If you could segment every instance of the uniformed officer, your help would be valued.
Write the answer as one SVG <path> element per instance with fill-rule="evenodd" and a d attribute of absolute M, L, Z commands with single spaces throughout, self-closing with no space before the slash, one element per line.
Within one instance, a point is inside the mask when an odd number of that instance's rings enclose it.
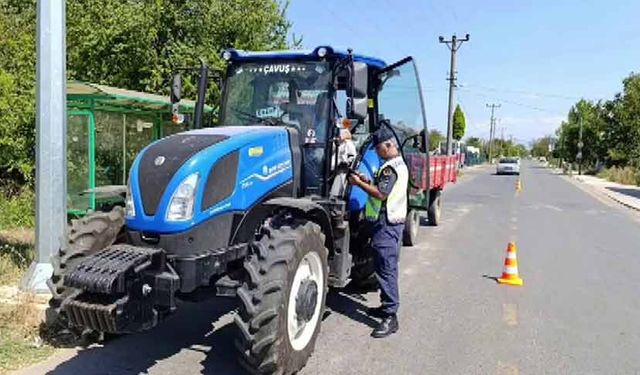
<path fill-rule="evenodd" d="M 350 174 L 350 182 L 354 185 L 361 187 L 369 196 L 365 207 L 365 216 L 372 226 L 371 246 L 374 250 L 374 259 L 376 274 L 380 287 L 381 306 L 369 310 L 369 314 L 383 319 L 372 333 L 373 337 L 380 338 L 388 336 L 396 332 L 399 328 L 397 317 L 399 302 L 398 277 L 398 256 L 407 210 L 408 170 L 398 149 L 395 138 L 389 127 L 383 126 L 373 134 L 373 142 L 383 163 L 376 173 L 372 184 L 362 175 Z"/>

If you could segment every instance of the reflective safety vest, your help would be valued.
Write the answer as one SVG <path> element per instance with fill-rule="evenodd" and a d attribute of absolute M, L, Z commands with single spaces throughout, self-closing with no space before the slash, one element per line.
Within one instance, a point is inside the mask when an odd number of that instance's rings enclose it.
<path fill-rule="evenodd" d="M 370 195 L 368 197 L 365 207 L 365 218 L 370 221 L 377 221 L 384 204 L 388 221 L 393 224 L 404 223 L 407 213 L 407 195 L 409 172 L 401 156 L 396 157 L 386 161 L 377 171 L 375 176 L 376 182 L 380 175 L 381 171 L 390 166 L 396 174 L 397 179 L 390 193 L 384 202 Z"/>

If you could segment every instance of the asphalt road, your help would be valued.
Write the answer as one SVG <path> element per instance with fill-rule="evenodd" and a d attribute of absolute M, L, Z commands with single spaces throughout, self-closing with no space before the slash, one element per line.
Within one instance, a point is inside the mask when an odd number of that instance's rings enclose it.
<path fill-rule="evenodd" d="M 522 168 L 523 192 L 515 194 L 516 176 L 494 176 L 489 166 L 467 171 L 459 184 L 445 192 L 444 220 L 441 227 L 422 227 L 419 246 L 402 249 L 400 332 L 389 338 L 379 341 L 368 337 L 375 321 L 363 314 L 364 307 L 378 304 L 376 294 L 332 293 L 327 301 L 331 312 L 325 318 L 315 353 L 301 375 L 321 374 L 640 374 L 640 297 L 640 220 L 638 215 L 582 190 L 569 180 L 535 164 L 525 163 Z M 157 328 L 147 333 L 113 339 L 104 346 L 97 346 L 80 351 L 63 351 L 50 360 L 22 373 L 79 374 L 245 374 L 234 362 L 231 319 L 232 300 L 216 299 L 183 304 L 179 312 Z M 521 288 L 499 285 L 492 278 L 500 275 L 508 241 L 517 242 L 520 273 L 525 285 Z"/>

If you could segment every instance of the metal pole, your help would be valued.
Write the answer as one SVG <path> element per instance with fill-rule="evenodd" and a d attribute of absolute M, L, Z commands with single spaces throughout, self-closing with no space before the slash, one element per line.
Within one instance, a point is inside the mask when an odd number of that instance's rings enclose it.
<path fill-rule="evenodd" d="M 449 41 L 445 40 L 441 35 L 439 38 L 439 42 L 447 45 L 451 52 L 450 64 L 449 79 L 448 117 L 447 130 L 446 155 L 452 155 L 452 142 L 454 105 L 453 100 L 456 77 L 456 53 L 462 43 L 469 40 L 470 35 L 467 33 L 464 39 L 458 39 L 455 33 Z"/>
<path fill-rule="evenodd" d="M 491 108 L 491 119 L 489 122 L 489 156 L 488 154 L 489 163 L 491 163 L 491 156 L 493 153 L 493 108 Z"/>
<path fill-rule="evenodd" d="M 501 107 L 501 104 L 486 104 L 486 108 L 491 108 L 490 131 L 489 148 L 489 162 L 491 163 L 492 159 L 493 149 L 493 145 L 495 130 L 495 109 Z"/>
<path fill-rule="evenodd" d="M 578 174 L 581 175 L 581 169 L 583 156 L 582 151 L 583 145 L 584 147 L 583 140 L 583 117 L 582 113 L 579 113 L 579 133 L 578 152 L 577 158 L 578 160 Z"/>
<path fill-rule="evenodd" d="M 456 35 L 452 35 L 452 43 L 450 63 L 449 85 L 448 110 L 447 134 L 446 153 L 447 157 L 452 154 L 452 141 L 454 105 L 453 101 L 454 99 L 455 75 L 456 51 L 455 47 L 456 45 L 457 39 Z"/>
<path fill-rule="evenodd" d="M 127 178 L 128 169 L 127 166 L 127 153 L 126 146 L 127 148 L 126 135 L 126 114 L 123 114 L 122 129 L 122 164 L 123 162 L 122 169 L 123 185 L 126 185 L 128 183 Z"/>
<path fill-rule="evenodd" d="M 65 0 L 39 0 L 37 4 L 37 23 L 36 142 L 36 257 L 23 281 L 22 287 L 36 292 L 49 292 L 45 281 L 51 277 L 52 269 L 50 262 L 51 255 L 59 249 L 66 233 L 66 136 L 67 132 L 66 89 Z"/>

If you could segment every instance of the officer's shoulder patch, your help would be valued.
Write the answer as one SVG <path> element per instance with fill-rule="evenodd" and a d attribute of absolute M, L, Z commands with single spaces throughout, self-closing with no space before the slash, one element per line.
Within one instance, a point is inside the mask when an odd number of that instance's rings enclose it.
<path fill-rule="evenodd" d="M 384 169 L 383 168 L 382 174 L 386 176 L 387 176 L 391 175 L 392 171 L 392 169 L 388 167 Z"/>

